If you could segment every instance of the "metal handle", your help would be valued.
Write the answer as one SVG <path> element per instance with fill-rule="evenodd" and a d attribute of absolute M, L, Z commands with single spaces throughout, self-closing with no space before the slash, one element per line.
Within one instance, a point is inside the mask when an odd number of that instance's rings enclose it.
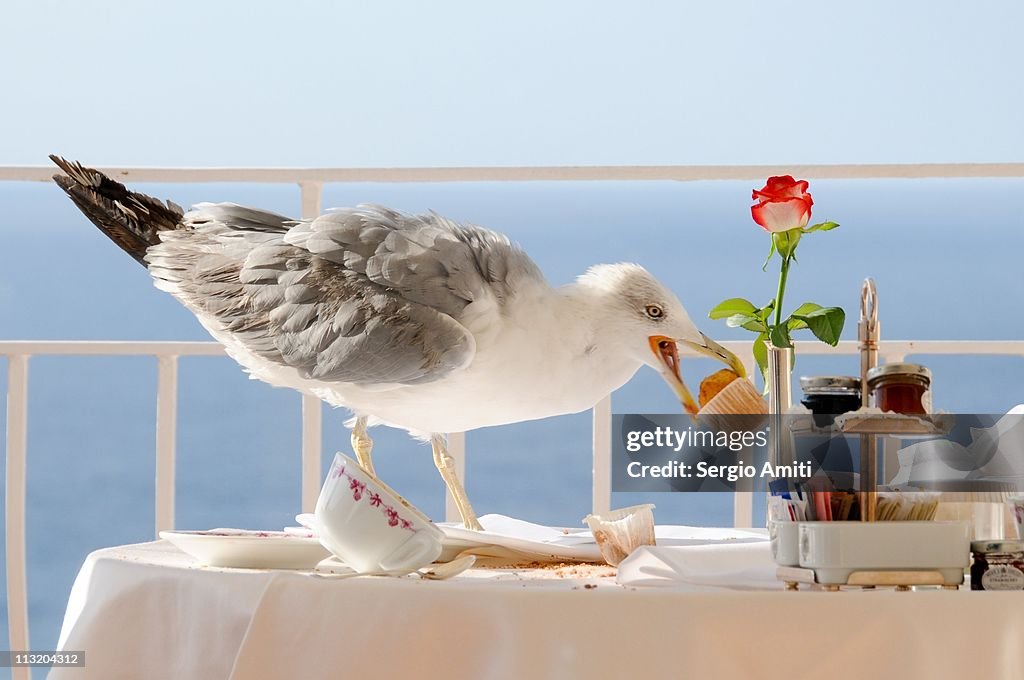
<path fill-rule="evenodd" d="M 861 377 L 862 405 L 867 406 L 869 402 L 868 372 L 878 364 L 878 346 L 880 338 L 880 325 L 878 321 L 878 296 L 874 279 L 866 278 L 862 287 L 860 305 L 860 321 L 858 327 L 858 334 L 861 362 Z M 877 506 L 877 438 L 872 435 L 861 435 L 860 440 L 860 464 L 861 488 L 868 490 L 861 494 L 861 521 L 875 521 Z"/>

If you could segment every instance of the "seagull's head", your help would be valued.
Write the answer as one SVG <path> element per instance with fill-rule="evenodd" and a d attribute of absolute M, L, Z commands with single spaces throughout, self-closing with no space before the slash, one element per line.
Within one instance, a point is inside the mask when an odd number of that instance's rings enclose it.
<path fill-rule="evenodd" d="M 658 371 L 677 395 L 686 411 L 695 414 L 699 407 L 680 374 L 679 345 L 722 361 L 743 378 L 747 372 L 738 357 L 699 331 L 676 296 L 641 266 L 634 264 L 616 264 L 594 266 L 579 279 L 579 284 L 600 293 L 606 332 L 614 335 L 624 349 L 634 358 Z"/>

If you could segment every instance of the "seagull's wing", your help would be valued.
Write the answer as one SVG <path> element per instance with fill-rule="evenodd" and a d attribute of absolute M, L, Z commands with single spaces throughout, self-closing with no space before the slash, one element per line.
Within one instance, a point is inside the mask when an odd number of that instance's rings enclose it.
<path fill-rule="evenodd" d="M 435 381 L 469 364 L 475 352 L 475 339 L 458 320 L 466 307 L 476 301 L 499 310 L 523 282 L 542 281 L 539 270 L 526 255 L 500 235 L 481 229 L 457 225 L 435 215 L 409 216 L 382 208 L 366 206 L 335 211 L 307 222 L 282 222 L 278 216 L 226 204 L 203 205 L 184 219 L 193 229 L 165 233 L 162 244 L 151 248 L 147 259 L 158 286 L 175 294 L 209 326 L 228 333 L 252 353 L 270 362 L 294 368 L 307 379 L 368 385 L 413 384 Z"/>
<path fill-rule="evenodd" d="M 410 216 L 380 206 L 362 205 L 355 208 L 335 209 L 313 220 L 297 224 L 284 236 L 284 241 L 360 275 L 368 282 L 384 287 L 406 300 L 427 306 L 456 318 L 470 302 L 490 299 L 501 305 L 514 296 L 515 292 L 532 283 L 543 282 L 542 274 L 530 258 L 504 235 L 474 226 L 457 224 L 434 213 Z"/>

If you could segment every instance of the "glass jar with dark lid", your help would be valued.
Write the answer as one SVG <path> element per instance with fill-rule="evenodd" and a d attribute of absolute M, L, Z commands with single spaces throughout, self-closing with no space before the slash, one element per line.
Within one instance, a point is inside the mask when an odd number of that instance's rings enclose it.
<path fill-rule="evenodd" d="M 801 403 L 809 409 L 815 416 L 828 415 L 837 415 L 858 410 L 861 406 L 861 382 L 859 378 L 848 376 L 813 376 L 800 378 L 800 383 L 804 396 Z"/>
<path fill-rule="evenodd" d="M 931 371 L 924 366 L 910 363 L 891 363 L 872 368 L 867 373 L 867 382 L 873 405 L 883 411 L 905 414 L 927 414 L 931 412 L 930 388 L 931 384 Z"/>

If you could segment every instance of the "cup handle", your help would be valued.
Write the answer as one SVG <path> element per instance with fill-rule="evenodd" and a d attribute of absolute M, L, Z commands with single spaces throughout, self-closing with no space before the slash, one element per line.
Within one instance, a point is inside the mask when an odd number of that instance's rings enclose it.
<path fill-rule="evenodd" d="M 440 555 L 442 548 L 440 541 L 422 530 L 417 532 L 380 561 L 381 570 L 388 572 L 397 571 L 412 571 L 432 562 Z"/>

